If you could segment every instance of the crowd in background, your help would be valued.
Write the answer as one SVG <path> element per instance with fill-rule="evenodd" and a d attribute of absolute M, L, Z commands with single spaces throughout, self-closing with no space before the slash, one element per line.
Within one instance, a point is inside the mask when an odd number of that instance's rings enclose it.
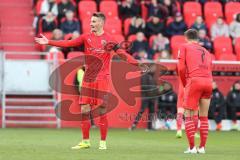
<path fill-rule="evenodd" d="M 193 24 L 189 26 L 184 19 L 182 12 L 183 3 L 190 0 L 125 0 L 121 1 L 117 1 L 118 7 L 118 14 L 123 24 L 126 19 L 132 18 L 128 29 L 128 33 L 124 35 L 126 39 L 133 34 L 137 36 L 133 43 L 133 47 L 130 53 L 137 58 L 146 57 L 149 59 L 167 59 L 171 58 L 170 42 L 170 38 L 175 35 L 183 35 L 184 31 L 189 28 L 193 28 L 199 30 L 200 44 L 206 48 L 211 52 L 213 52 L 213 45 L 212 43 L 215 38 L 221 36 L 230 37 L 233 39 L 233 43 L 236 38 L 240 37 L 240 14 L 237 15 L 235 19 L 229 24 L 226 23 L 223 17 L 217 18 L 216 22 L 209 27 L 206 24 L 203 16 L 198 16 Z M 34 10 L 39 7 L 39 14 L 36 10 L 36 15 L 33 26 L 36 28 L 36 34 L 43 33 L 52 33 L 49 38 L 56 40 L 77 38 L 82 32 L 82 23 L 77 12 L 79 0 L 42 0 L 41 6 L 37 6 L 37 0 L 35 0 Z M 232 0 L 194 0 L 201 3 L 202 7 L 206 1 L 219 1 L 223 5 Z M 145 19 L 142 16 L 141 4 L 146 6 L 148 15 Z M 62 50 L 66 56 L 69 51 L 78 51 L 80 48 L 73 48 L 69 50 Z M 150 36 L 156 35 L 150 45 Z M 43 51 L 48 51 L 52 48 L 44 48 Z M 99 6 L 100 0 L 96 1 Z"/>

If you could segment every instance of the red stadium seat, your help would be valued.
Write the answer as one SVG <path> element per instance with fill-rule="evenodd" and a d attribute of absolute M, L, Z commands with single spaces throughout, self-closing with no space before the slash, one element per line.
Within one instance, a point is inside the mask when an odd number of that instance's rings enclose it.
<path fill-rule="evenodd" d="M 194 22 L 197 16 L 201 16 L 202 15 L 201 4 L 197 2 L 185 2 L 183 8 L 183 12 L 185 21 L 188 26 L 191 26 Z"/>
<path fill-rule="evenodd" d="M 153 43 L 154 39 L 158 36 L 155 35 L 152 35 L 149 39 L 149 47 L 153 48 L 151 47 L 153 47 Z"/>
<path fill-rule="evenodd" d="M 235 48 L 235 51 L 237 55 L 238 60 L 240 60 L 240 37 L 236 39 L 235 42 L 235 46 L 234 44 Z"/>
<path fill-rule="evenodd" d="M 72 51 L 73 52 L 69 52 L 67 56 L 67 59 L 71 59 L 77 57 L 85 55 L 84 54 L 84 52 Z"/>
<path fill-rule="evenodd" d="M 127 36 L 129 32 L 129 28 L 131 24 L 131 20 L 133 19 L 130 18 L 128 18 L 124 20 L 124 35 Z"/>
<path fill-rule="evenodd" d="M 37 15 L 41 14 L 40 13 L 41 8 L 43 1 L 44 0 L 38 0 L 38 1 L 35 8 L 36 10 Z"/>
<path fill-rule="evenodd" d="M 64 37 L 64 40 L 70 40 L 72 37 L 72 33 L 68 33 L 70 34 L 66 34 Z"/>
<path fill-rule="evenodd" d="M 62 52 L 58 52 L 54 53 L 53 52 L 49 52 L 46 56 L 45 59 L 50 60 L 54 59 L 54 54 L 57 54 L 57 59 L 60 60 L 64 60 L 64 54 Z"/>
<path fill-rule="evenodd" d="M 87 33 L 90 32 L 90 27 L 91 29 L 90 24 L 90 18 L 82 20 L 82 31 L 83 33 Z"/>
<path fill-rule="evenodd" d="M 228 2 L 227 4 L 226 2 L 225 9 L 225 15 L 227 23 L 231 23 L 233 21 L 234 17 L 235 14 L 240 13 L 240 2 Z"/>
<path fill-rule="evenodd" d="M 106 22 L 104 27 L 107 32 L 111 34 L 122 34 L 122 24 L 121 20 L 116 18 L 111 19 L 107 18 L 109 19 L 106 19 Z"/>
<path fill-rule="evenodd" d="M 232 42 L 231 38 L 227 37 L 219 37 L 215 38 L 213 43 L 214 45 L 214 51 L 216 58 L 220 58 L 218 57 L 222 54 L 231 54 L 233 53 Z"/>
<path fill-rule="evenodd" d="M 215 23 L 218 17 L 222 17 L 223 15 L 222 6 L 220 2 L 206 2 L 204 6 L 204 12 L 206 23 L 209 29 L 213 23 Z"/>
<path fill-rule="evenodd" d="M 143 19 L 146 20 L 147 20 L 148 14 L 148 9 L 143 2 L 141 5 L 141 14 Z"/>
<path fill-rule="evenodd" d="M 107 18 L 107 19 L 110 18 L 118 18 L 118 6 L 116 1 L 101 1 L 100 4 L 100 12 L 103 12 Z"/>
<path fill-rule="evenodd" d="M 181 44 L 187 43 L 186 42 L 186 40 L 184 36 L 180 35 L 175 35 L 177 36 L 173 36 L 170 41 L 170 45 L 172 54 L 172 56 L 175 60 L 177 58 L 178 50 Z"/>
<path fill-rule="evenodd" d="M 217 60 L 221 60 L 232 61 L 236 61 L 237 59 L 235 55 L 233 54 L 223 54 L 219 55 L 219 56 Z"/>
<path fill-rule="evenodd" d="M 97 11 L 97 5 L 95 1 L 80 1 L 78 5 L 78 10 L 79 16 L 81 20 L 86 19 L 90 19 L 91 15 L 95 12 Z"/>
<path fill-rule="evenodd" d="M 120 35 L 115 35 L 113 36 L 115 40 L 119 43 L 123 42 L 125 39 L 123 35 L 119 34 Z"/>

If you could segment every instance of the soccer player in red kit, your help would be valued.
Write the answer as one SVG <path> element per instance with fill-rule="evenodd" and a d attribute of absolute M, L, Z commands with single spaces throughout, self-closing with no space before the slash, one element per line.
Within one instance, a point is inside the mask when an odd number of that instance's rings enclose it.
<path fill-rule="evenodd" d="M 183 153 L 205 153 L 205 145 L 207 140 L 208 134 L 208 113 L 212 91 L 212 59 L 210 54 L 205 48 L 201 47 L 198 43 L 198 33 L 195 29 L 190 29 L 185 32 L 185 36 L 188 42 L 180 47 L 178 55 L 179 62 L 178 63 L 178 70 L 179 76 L 184 87 L 183 106 L 185 110 L 185 130 L 189 144 L 189 149 Z M 200 131 L 200 146 L 197 148 L 195 147 L 194 136 L 196 129 L 194 122 L 193 116 L 197 114 L 199 109 Z"/>
<path fill-rule="evenodd" d="M 109 34 L 105 33 L 103 29 L 105 21 L 105 14 L 98 12 L 92 15 L 90 24 L 91 28 L 91 33 L 81 35 L 77 39 L 71 40 L 67 40 L 57 41 L 49 40 L 41 34 L 41 38 L 35 38 L 36 42 L 43 45 L 49 45 L 61 47 L 75 47 L 84 44 L 85 48 L 85 54 L 94 56 L 102 61 L 101 62 L 92 60 L 85 58 L 86 69 L 84 77 L 84 81 L 82 83 L 82 87 L 88 88 L 95 89 L 94 93 L 92 92 L 82 90 L 80 95 L 79 102 L 81 106 L 81 111 L 83 115 L 83 121 L 81 121 L 82 137 L 82 141 L 77 145 L 71 148 L 75 149 L 90 148 L 89 132 L 91 125 L 89 118 L 90 112 L 93 106 L 98 106 L 100 115 L 99 127 L 100 127 L 101 140 L 99 145 L 99 149 L 107 149 L 106 144 L 106 139 L 108 127 L 108 123 L 106 115 L 106 109 L 108 101 L 107 98 L 104 98 L 103 103 L 97 98 L 97 90 L 109 92 L 110 68 L 110 62 L 112 57 L 115 53 L 118 54 L 118 52 L 125 55 L 127 61 L 132 64 L 138 65 L 138 62 L 128 54 L 121 50 L 112 51 L 108 51 L 104 49 L 108 42 L 115 42 L 113 38 Z M 100 106 L 98 105 L 103 104 Z"/>

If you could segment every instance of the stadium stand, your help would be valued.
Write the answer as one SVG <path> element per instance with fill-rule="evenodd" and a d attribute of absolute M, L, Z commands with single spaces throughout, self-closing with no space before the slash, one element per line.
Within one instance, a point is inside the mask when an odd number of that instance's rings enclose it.
<path fill-rule="evenodd" d="M 185 21 L 188 26 L 191 26 L 194 22 L 197 16 L 201 16 L 202 14 L 201 4 L 197 2 L 185 2 L 183 8 L 183 12 Z"/>
<path fill-rule="evenodd" d="M 211 25 L 216 22 L 216 21 L 218 17 L 222 17 L 223 15 L 222 6 L 220 2 L 206 2 L 204 6 L 204 14 L 207 26 L 209 27 L 207 28 L 211 28 Z"/>

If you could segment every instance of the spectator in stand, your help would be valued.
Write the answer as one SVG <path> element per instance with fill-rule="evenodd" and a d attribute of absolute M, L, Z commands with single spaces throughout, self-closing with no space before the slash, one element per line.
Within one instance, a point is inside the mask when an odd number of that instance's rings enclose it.
<path fill-rule="evenodd" d="M 213 41 L 216 37 L 218 37 L 222 36 L 229 37 L 229 28 L 227 24 L 226 25 L 222 17 L 219 17 L 216 22 L 216 23 L 212 25 L 211 30 L 211 37 Z"/>
<path fill-rule="evenodd" d="M 56 16 L 58 15 L 58 8 L 56 2 L 55 4 L 55 0 L 43 0 L 42 4 L 41 2 L 40 12 L 39 14 L 41 15 L 35 15 L 33 22 L 33 28 L 37 29 L 36 30 L 36 34 L 37 34 L 39 30 L 38 26 L 39 28 L 39 21 L 42 17 L 47 15 L 50 11 L 51 12 Z"/>
<path fill-rule="evenodd" d="M 48 12 L 46 16 L 42 17 L 42 22 L 41 31 L 44 32 L 51 32 L 55 29 L 57 28 L 56 18 L 54 14 L 52 12 Z"/>
<path fill-rule="evenodd" d="M 133 41 L 133 45 L 130 51 L 134 56 L 137 56 L 139 52 L 145 51 L 146 52 L 148 56 L 146 57 L 151 58 L 152 58 L 153 53 L 152 52 L 150 48 L 149 47 L 148 43 L 145 39 L 144 33 L 140 32 L 139 31 L 136 35 L 136 39 L 137 40 Z"/>
<path fill-rule="evenodd" d="M 128 35 L 130 35 L 135 34 L 139 32 L 143 32 L 145 35 L 145 30 L 146 26 L 145 21 L 140 17 L 134 17 L 133 19 L 132 17 L 131 23 L 129 27 L 129 31 Z"/>
<path fill-rule="evenodd" d="M 66 12 L 70 10 L 74 12 L 75 12 L 75 8 L 76 9 L 73 3 L 69 0 L 61 0 L 61 1 L 58 5 L 58 18 L 59 22 L 63 17 L 65 17 Z"/>
<path fill-rule="evenodd" d="M 63 33 L 60 29 L 56 29 L 52 32 L 52 36 L 51 40 L 63 40 Z M 51 51 L 57 52 L 62 51 L 62 49 L 57 47 L 51 46 L 47 46 L 45 50 L 46 52 Z"/>
<path fill-rule="evenodd" d="M 227 104 L 228 110 L 230 114 L 230 118 L 231 118 L 233 124 L 232 127 L 233 130 L 238 130 L 236 129 L 240 130 L 240 129 L 237 124 L 237 112 L 240 112 L 240 81 L 237 81 L 233 86 L 231 91 L 228 93 L 227 98 Z"/>
<path fill-rule="evenodd" d="M 149 37 L 153 35 L 155 35 L 159 33 L 164 33 L 165 28 L 165 24 L 162 20 L 161 22 L 160 19 L 158 17 L 154 16 L 153 15 L 149 21 L 148 23 L 147 21 L 146 28 L 146 36 Z"/>
<path fill-rule="evenodd" d="M 229 29 L 230 27 L 230 34 L 231 36 L 234 40 L 234 42 L 236 38 L 240 37 L 240 14 L 239 12 L 236 16 L 235 20 L 231 23 Z"/>
<path fill-rule="evenodd" d="M 224 117 L 225 111 L 225 100 L 223 95 L 219 90 L 217 85 L 215 81 L 213 81 L 213 89 L 211 101 L 209 111 L 209 119 L 214 119 L 217 125 L 216 130 L 219 131 L 221 130 L 222 126 L 221 122 Z M 217 112 L 217 116 L 216 114 Z"/>
<path fill-rule="evenodd" d="M 176 5 L 176 0 L 162 0 L 163 6 L 166 8 L 167 12 L 167 17 L 171 17 L 175 16 L 178 11 L 177 4 Z"/>
<path fill-rule="evenodd" d="M 168 38 L 163 36 L 164 35 L 160 33 L 154 38 L 153 43 L 152 49 L 156 52 L 162 52 L 163 50 L 167 50 L 168 52 L 169 48 L 169 42 Z"/>
<path fill-rule="evenodd" d="M 200 29 L 198 33 L 199 33 L 199 44 L 205 48 L 209 51 L 211 52 L 212 50 L 212 44 L 211 40 L 207 37 L 206 30 L 202 29 Z"/>
<path fill-rule="evenodd" d="M 205 30 L 207 33 L 207 28 L 203 20 L 202 16 L 197 16 L 197 17 L 194 24 L 190 27 L 193 29 L 196 29 L 197 31 L 201 30 Z"/>
<path fill-rule="evenodd" d="M 161 50 L 163 51 L 154 54 L 154 58 L 152 59 L 156 60 L 167 59 L 171 59 L 171 56 L 168 50 Z"/>
<path fill-rule="evenodd" d="M 165 125 L 169 130 L 171 127 L 169 121 L 169 119 L 174 118 L 174 116 L 176 113 L 176 112 L 177 94 L 174 92 L 171 84 L 166 82 L 166 83 L 163 84 L 163 88 L 161 96 L 158 99 L 158 107 L 159 111 L 158 115 L 167 115 L 163 117 L 166 121 Z"/>
<path fill-rule="evenodd" d="M 120 1 L 118 1 L 119 7 L 120 18 L 123 19 L 129 18 L 137 16 L 141 15 L 140 14 L 140 6 L 134 1 L 136 0 L 126 0 L 122 2 Z"/>
<path fill-rule="evenodd" d="M 66 20 L 62 22 L 61 27 L 60 27 L 64 34 L 74 33 L 73 32 L 75 31 L 80 32 L 80 24 L 78 20 L 76 19 L 74 19 L 74 12 L 70 10 L 66 12 Z"/>
<path fill-rule="evenodd" d="M 40 13 L 41 15 L 45 15 L 49 12 L 51 12 L 56 16 L 58 16 L 58 6 L 56 2 L 54 1 L 56 0 L 44 0 L 42 4 L 40 9 Z"/>
<path fill-rule="evenodd" d="M 165 7 L 156 0 L 151 0 L 151 2 L 149 3 L 144 3 L 146 2 L 144 1 L 141 2 L 146 4 L 144 5 L 147 7 L 148 11 L 148 18 L 151 18 L 153 16 L 159 17 L 161 19 L 165 19 L 167 17 L 168 13 L 168 11 L 166 7 Z"/>
<path fill-rule="evenodd" d="M 167 35 L 171 37 L 171 36 L 176 35 L 183 35 L 186 30 L 187 30 L 187 26 L 183 19 L 183 17 L 181 13 L 179 12 L 177 12 L 175 16 L 175 17 L 174 21 L 170 23 L 167 29 Z"/>

